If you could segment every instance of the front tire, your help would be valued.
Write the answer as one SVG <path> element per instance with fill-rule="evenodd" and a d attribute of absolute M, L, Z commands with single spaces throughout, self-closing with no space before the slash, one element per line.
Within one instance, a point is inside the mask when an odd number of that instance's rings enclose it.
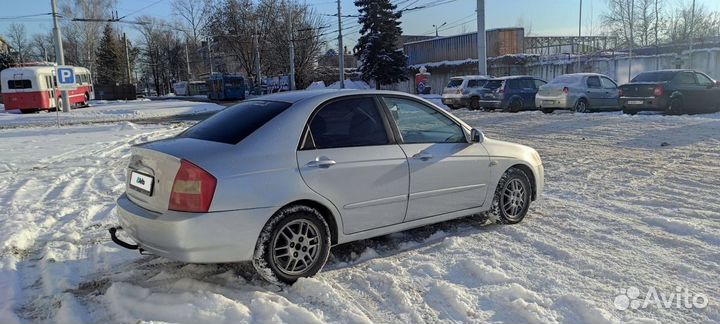
<path fill-rule="evenodd" d="M 495 192 L 490 213 L 490 218 L 501 224 L 516 224 L 521 222 L 527 214 L 531 200 L 532 194 L 532 188 L 527 174 L 523 171 L 516 168 L 509 168 L 501 178 Z"/>
<path fill-rule="evenodd" d="M 510 112 L 515 113 L 519 112 L 522 108 L 523 107 L 523 103 L 521 99 L 513 99 L 508 105 L 507 109 L 503 110 L 506 112 Z"/>
<path fill-rule="evenodd" d="M 319 272 L 325 264 L 330 254 L 331 239 L 329 226 L 320 212 L 313 208 L 301 205 L 286 207 L 277 212 L 265 226 L 262 231 L 257 243 L 253 260 L 253 265 L 257 272 L 265 279 L 270 282 L 291 284 L 301 277 L 310 277 Z"/>

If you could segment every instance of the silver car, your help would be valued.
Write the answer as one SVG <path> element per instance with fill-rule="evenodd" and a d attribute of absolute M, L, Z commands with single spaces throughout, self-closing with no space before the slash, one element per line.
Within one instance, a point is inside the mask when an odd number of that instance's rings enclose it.
<path fill-rule="evenodd" d="M 605 75 L 593 73 L 578 73 L 558 76 L 549 83 L 540 87 L 535 99 L 535 104 L 545 113 L 551 113 L 556 110 L 571 110 L 575 112 L 585 113 L 602 110 L 619 110 L 619 92 L 617 84 L 612 79 Z"/>
<path fill-rule="evenodd" d="M 482 133 L 424 99 L 398 92 L 367 90 L 324 90 L 282 93 L 249 100 L 222 111 L 173 138 L 132 147 L 127 176 L 126 192 L 116 201 L 120 227 L 110 228 L 111 239 L 120 245 L 180 261 L 195 263 L 218 263 L 250 261 L 264 278 L 274 282 L 292 283 L 300 277 L 311 276 L 320 271 L 328 257 L 331 246 L 413 228 L 486 211 L 497 222 L 512 224 L 522 221 L 531 203 L 541 195 L 544 183 L 544 171 L 539 154 L 530 147 L 485 138 Z M 128 242 L 122 238 L 121 229 L 135 242 Z"/>
<path fill-rule="evenodd" d="M 442 99 L 442 103 L 454 110 L 464 107 L 466 107 L 470 110 L 478 110 L 481 108 L 479 102 L 482 95 L 482 89 L 490 78 L 490 77 L 482 75 L 472 75 L 468 76 L 452 77 L 445 88 L 443 90 Z"/>

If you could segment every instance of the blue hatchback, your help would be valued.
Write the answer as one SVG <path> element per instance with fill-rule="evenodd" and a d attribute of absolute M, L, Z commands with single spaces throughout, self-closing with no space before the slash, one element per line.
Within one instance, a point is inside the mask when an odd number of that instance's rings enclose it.
<path fill-rule="evenodd" d="M 491 110 L 500 109 L 506 112 L 517 112 L 522 110 L 537 109 L 535 105 L 535 95 L 537 94 L 539 87 L 547 83 L 546 81 L 530 76 L 508 76 L 492 79 L 487 82 L 482 90 L 479 102 L 481 107 L 487 110 Z"/>

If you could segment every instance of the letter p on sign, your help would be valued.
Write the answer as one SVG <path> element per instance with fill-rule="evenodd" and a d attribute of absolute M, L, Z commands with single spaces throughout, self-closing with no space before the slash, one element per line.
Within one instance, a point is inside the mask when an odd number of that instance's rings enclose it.
<path fill-rule="evenodd" d="M 72 90 L 76 89 L 75 75 L 73 68 L 69 67 L 58 67 L 57 72 L 58 78 L 58 84 L 61 90 Z"/>

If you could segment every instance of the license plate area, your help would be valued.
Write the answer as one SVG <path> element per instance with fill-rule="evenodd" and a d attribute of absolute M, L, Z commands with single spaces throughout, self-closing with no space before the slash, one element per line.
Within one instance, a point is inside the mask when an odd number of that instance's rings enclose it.
<path fill-rule="evenodd" d="M 135 171 L 131 171 L 131 176 L 129 181 L 129 187 L 134 190 L 152 197 L 154 186 L 154 177 L 150 175 L 143 173 Z"/>
<path fill-rule="evenodd" d="M 543 100 L 542 103 L 545 104 L 550 105 L 555 103 L 555 101 L 551 100 Z"/>
<path fill-rule="evenodd" d="M 631 100 L 627 102 L 629 103 L 627 104 L 634 105 L 640 105 L 644 103 L 644 101 L 640 100 Z"/>

